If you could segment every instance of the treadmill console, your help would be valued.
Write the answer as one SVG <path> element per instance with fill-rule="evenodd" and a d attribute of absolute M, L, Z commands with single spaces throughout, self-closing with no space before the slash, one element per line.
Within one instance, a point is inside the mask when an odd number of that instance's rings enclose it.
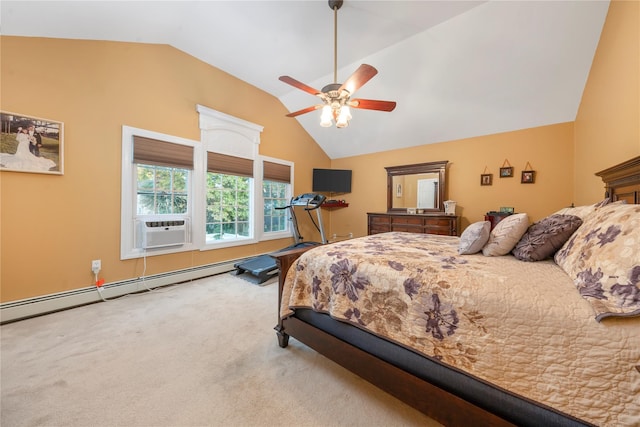
<path fill-rule="evenodd" d="M 292 199 L 291 204 L 293 206 L 304 206 L 307 210 L 311 210 L 319 208 L 325 200 L 326 196 L 316 193 L 306 193 L 297 196 Z"/>

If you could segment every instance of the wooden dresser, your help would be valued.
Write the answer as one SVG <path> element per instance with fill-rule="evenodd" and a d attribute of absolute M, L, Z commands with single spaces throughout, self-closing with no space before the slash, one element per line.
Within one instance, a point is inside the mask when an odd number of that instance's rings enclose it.
<path fill-rule="evenodd" d="M 457 236 L 458 234 L 460 217 L 441 213 L 416 214 L 398 213 L 368 213 L 368 235 L 393 231 Z"/>

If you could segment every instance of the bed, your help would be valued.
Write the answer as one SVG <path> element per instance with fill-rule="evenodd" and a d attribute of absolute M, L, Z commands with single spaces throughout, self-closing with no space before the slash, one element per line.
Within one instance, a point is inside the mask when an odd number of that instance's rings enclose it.
<path fill-rule="evenodd" d="M 275 255 L 281 272 L 279 283 L 279 318 L 276 330 L 280 347 L 286 347 L 291 336 L 446 426 L 491 425 L 571 426 L 588 425 L 640 426 L 640 156 L 597 173 L 605 184 L 606 198 L 601 203 L 564 209 L 530 226 L 525 219 L 508 221 L 495 229 L 477 252 L 461 254 L 480 241 L 456 237 L 401 233 L 383 233 L 317 247 L 289 250 Z M 505 236 L 514 239 L 514 232 L 518 242 L 503 255 L 491 254 L 492 245 L 501 245 Z M 538 245 L 543 228 L 545 240 L 544 245 Z"/>

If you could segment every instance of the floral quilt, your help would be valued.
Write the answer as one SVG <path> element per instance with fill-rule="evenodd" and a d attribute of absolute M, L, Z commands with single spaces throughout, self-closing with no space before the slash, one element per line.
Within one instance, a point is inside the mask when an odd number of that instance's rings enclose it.
<path fill-rule="evenodd" d="M 613 316 L 640 316 L 640 205 L 617 202 L 596 208 L 594 212 L 587 216 L 583 224 L 572 236 L 555 256 L 556 263 L 572 278 L 582 297 L 589 301 L 598 321 Z"/>
<path fill-rule="evenodd" d="M 305 307 L 329 314 L 334 318 L 354 325 L 520 395 L 598 425 L 640 425 L 640 318 L 611 318 L 599 323 L 594 318 L 589 303 L 580 297 L 571 278 L 551 260 L 533 263 L 520 261 L 511 256 L 458 255 L 459 237 L 392 232 L 369 236 L 317 247 L 305 253 L 293 265 L 286 276 L 280 316 L 287 317 L 297 308 Z"/>

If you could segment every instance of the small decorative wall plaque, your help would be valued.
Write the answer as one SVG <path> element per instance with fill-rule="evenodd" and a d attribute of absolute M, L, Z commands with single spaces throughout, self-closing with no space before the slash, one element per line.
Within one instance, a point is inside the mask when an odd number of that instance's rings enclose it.
<path fill-rule="evenodd" d="M 533 184 L 535 181 L 535 172 L 536 171 L 532 170 L 532 167 L 528 161 L 525 167 L 525 170 L 522 171 L 521 178 L 521 183 L 526 184 Z"/>
<path fill-rule="evenodd" d="M 514 175 L 514 169 L 510 164 L 507 158 L 504 162 L 502 166 L 501 168 L 500 166 L 500 178 L 513 177 Z"/>
<path fill-rule="evenodd" d="M 487 173 L 487 167 L 485 167 L 485 169 L 481 176 L 480 182 L 481 186 L 488 186 L 492 185 L 492 177 L 493 175 L 489 173 Z"/>

